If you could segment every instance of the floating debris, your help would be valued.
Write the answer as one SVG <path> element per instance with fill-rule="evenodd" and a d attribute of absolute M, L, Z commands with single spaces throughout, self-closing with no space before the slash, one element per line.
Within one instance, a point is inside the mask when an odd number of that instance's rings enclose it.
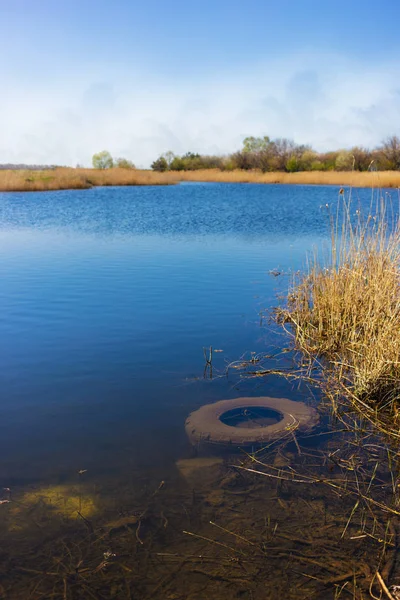
<path fill-rule="evenodd" d="M 276 277 L 280 276 L 282 273 L 283 272 L 277 269 L 273 269 L 268 272 L 269 274 L 270 275 Z"/>

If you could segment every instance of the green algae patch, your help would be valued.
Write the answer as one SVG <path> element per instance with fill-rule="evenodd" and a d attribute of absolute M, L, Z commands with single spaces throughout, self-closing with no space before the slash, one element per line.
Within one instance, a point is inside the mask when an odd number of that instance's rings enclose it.
<path fill-rule="evenodd" d="M 61 485 L 54 485 L 27 491 L 19 498 L 18 503 L 13 505 L 10 511 L 11 516 L 22 516 L 27 511 L 48 509 L 52 514 L 56 514 L 67 519 L 76 519 L 81 518 L 81 514 L 85 517 L 91 517 L 97 512 L 97 508 L 93 496 L 77 486 Z"/>

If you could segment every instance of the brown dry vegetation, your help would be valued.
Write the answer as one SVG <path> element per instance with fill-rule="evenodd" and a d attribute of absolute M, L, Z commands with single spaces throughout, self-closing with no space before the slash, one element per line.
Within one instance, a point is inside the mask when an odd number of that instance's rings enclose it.
<path fill-rule="evenodd" d="M 37 171 L 11 170 L 0 170 L 0 191 L 40 191 L 70 189 L 86 189 L 95 186 L 163 185 L 176 183 L 179 178 L 177 174 L 169 174 L 120 168 L 107 169 L 103 170 L 66 168 L 58 168 L 53 170 Z"/>
<path fill-rule="evenodd" d="M 98 170 L 92 169 L 58 168 L 53 170 L 39 171 L 7 170 L 0 170 L 0 191 L 39 191 L 69 189 L 85 189 L 95 186 L 164 185 L 187 181 L 239 183 L 290 184 L 315 185 L 327 185 L 386 188 L 400 187 L 400 172 L 396 171 L 366 172 L 330 172 L 311 171 L 294 173 L 249 171 L 240 170 L 228 171 L 222 171 L 218 169 L 211 169 L 192 171 L 171 171 L 162 173 L 153 171 L 117 168 Z"/>
<path fill-rule="evenodd" d="M 389 434 L 398 444 L 400 419 L 400 224 L 399 216 L 389 227 L 388 209 L 383 198 L 363 219 L 358 210 L 357 223 L 352 222 L 350 203 L 343 199 L 343 205 L 332 226 L 332 239 L 329 257 L 325 261 L 316 255 L 311 258 L 308 272 L 298 275 L 293 284 L 284 308 L 277 311 L 278 321 L 290 325 L 296 349 L 300 351 L 308 371 L 323 372 L 319 382 L 339 417 L 350 406 L 382 432 Z"/>
<path fill-rule="evenodd" d="M 294 173 L 274 172 L 263 173 L 259 171 L 246 171 L 242 170 L 228 171 L 213 170 L 184 171 L 179 173 L 179 179 L 189 181 L 227 182 L 238 183 L 291 184 L 314 185 L 336 185 L 341 186 L 391 188 L 400 186 L 400 172 L 394 171 L 364 172 L 307 171 Z"/>

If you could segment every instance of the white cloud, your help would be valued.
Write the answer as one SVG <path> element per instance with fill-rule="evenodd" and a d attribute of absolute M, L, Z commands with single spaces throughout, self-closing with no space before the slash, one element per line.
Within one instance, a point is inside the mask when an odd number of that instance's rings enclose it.
<path fill-rule="evenodd" d="M 252 67 L 243 72 L 213 73 L 206 79 L 171 82 L 119 69 L 118 75 L 109 72 L 102 75 L 63 74 L 63 79 L 45 83 L 38 87 L 4 84 L 8 92 L 0 97 L 0 162 L 52 163 L 74 165 L 78 162 L 89 165 L 93 153 L 106 148 L 115 156 L 127 156 L 139 166 L 147 166 L 161 153 L 169 149 L 177 153 L 188 151 L 226 153 L 239 149 L 243 136 L 268 134 L 273 137 L 290 137 L 301 143 L 309 143 L 321 150 L 360 144 L 374 146 L 386 135 L 400 132 L 400 91 L 396 86 L 400 72 L 400 63 L 372 66 L 366 71 L 361 64 L 348 62 L 341 57 L 302 54 L 292 58 Z"/>

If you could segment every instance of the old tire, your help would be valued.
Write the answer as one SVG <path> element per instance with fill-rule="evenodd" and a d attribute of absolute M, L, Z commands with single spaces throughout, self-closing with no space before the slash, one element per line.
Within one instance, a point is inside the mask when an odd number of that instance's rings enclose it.
<path fill-rule="evenodd" d="M 189 415 L 185 424 L 186 432 L 192 444 L 196 445 L 202 442 L 219 445 L 247 446 L 258 445 L 281 438 L 292 431 L 301 432 L 309 432 L 318 424 L 319 418 L 316 410 L 302 402 L 293 401 L 286 398 L 258 397 L 252 398 L 245 397 L 229 400 L 225 400 L 203 406 Z M 270 409 L 280 414 L 282 418 L 279 422 L 269 425 L 252 429 L 229 426 L 221 421 L 220 417 L 229 411 L 247 407 L 260 407 Z"/>

